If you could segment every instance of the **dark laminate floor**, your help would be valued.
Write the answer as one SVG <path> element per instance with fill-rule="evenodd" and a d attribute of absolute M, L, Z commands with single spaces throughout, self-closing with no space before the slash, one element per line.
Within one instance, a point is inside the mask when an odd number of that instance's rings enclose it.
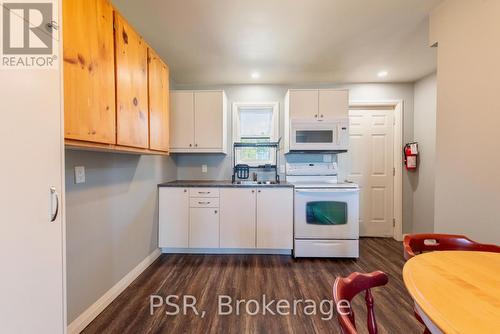
<path fill-rule="evenodd" d="M 379 333 L 423 333 L 423 327 L 413 318 L 412 303 L 402 281 L 401 271 L 404 263 L 401 244 L 391 239 L 366 238 L 361 240 L 360 258 L 356 260 L 318 259 L 294 259 L 287 256 L 253 255 L 163 255 L 151 266 L 85 329 L 84 333 L 340 333 L 336 319 L 322 320 L 323 314 L 318 310 L 321 300 L 331 298 L 332 283 L 337 275 L 345 276 L 354 271 L 368 272 L 383 269 L 389 276 L 389 282 L 387 286 L 373 290 Z M 227 295 L 233 298 L 232 307 L 236 309 L 236 299 L 256 299 L 262 305 L 262 294 L 267 296 L 267 302 L 272 299 L 285 299 L 289 301 L 293 312 L 293 299 L 311 299 L 316 302 L 317 315 L 305 315 L 304 311 L 312 312 L 312 308 L 304 309 L 304 304 L 297 304 L 297 315 L 250 315 L 246 313 L 245 304 L 240 304 L 241 315 L 217 315 L 218 305 L 218 295 Z M 164 311 L 174 311 L 173 307 L 159 307 L 150 315 L 150 295 L 191 295 L 196 297 L 200 317 L 188 310 L 188 314 L 166 315 Z M 359 333 L 366 333 L 364 299 L 362 295 L 353 300 Z M 255 303 L 248 303 L 250 313 L 255 311 Z M 272 304 L 271 310 L 276 312 L 276 305 Z M 205 317 L 201 317 L 202 310 L 206 310 Z M 323 311 L 329 310 L 325 303 Z"/>

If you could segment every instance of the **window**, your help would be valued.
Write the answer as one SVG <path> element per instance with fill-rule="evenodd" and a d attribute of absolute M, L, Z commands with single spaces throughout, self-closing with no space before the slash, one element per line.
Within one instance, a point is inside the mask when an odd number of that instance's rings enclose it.
<path fill-rule="evenodd" d="M 247 142 L 251 143 L 277 141 L 278 139 L 278 120 L 279 104 L 277 103 L 233 103 L 233 142 Z M 275 158 L 274 149 L 263 147 L 258 148 L 241 148 L 237 150 L 236 163 L 246 164 L 253 166 L 268 164 L 275 164 Z"/>

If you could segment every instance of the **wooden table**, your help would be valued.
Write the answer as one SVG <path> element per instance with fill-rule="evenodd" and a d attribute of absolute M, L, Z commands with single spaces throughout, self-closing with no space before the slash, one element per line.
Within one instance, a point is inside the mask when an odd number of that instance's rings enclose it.
<path fill-rule="evenodd" d="M 403 280 L 416 305 L 417 310 L 432 333 L 500 333 L 500 253 L 455 251 L 437 251 L 419 255 L 407 261 L 403 269 Z"/>

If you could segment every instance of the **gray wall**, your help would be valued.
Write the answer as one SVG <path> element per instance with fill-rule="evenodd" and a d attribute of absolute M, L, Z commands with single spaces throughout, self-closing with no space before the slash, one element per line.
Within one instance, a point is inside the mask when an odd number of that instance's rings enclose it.
<path fill-rule="evenodd" d="M 286 92 L 289 88 L 349 88 L 351 101 L 370 101 L 403 99 L 405 104 L 404 111 L 404 142 L 413 141 L 413 84 L 408 84 L 360 84 L 338 85 L 308 85 L 296 86 L 274 85 L 229 85 L 209 86 L 175 85 L 174 89 L 224 89 L 227 95 L 229 108 L 228 113 L 228 124 L 229 128 L 228 141 L 228 147 L 232 147 L 232 139 L 231 126 L 232 122 L 231 107 L 233 102 L 267 102 L 278 101 L 280 105 L 280 133 L 283 134 L 283 105 Z M 232 157 L 230 153 L 226 156 L 211 154 L 202 155 L 184 154 L 174 154 L 173 158 L 178 168 L 177 173 L 177 179 L 230 179 Z M 412 231 L 412 218 L 414 175 L 409 175 L 404 171 L 403 178 L 403 233 Z M 208 164 L 208 173 L 202 173 L 201 164 Z"/>
<path fill-rule="evenodd" d="M 500 4 L 498 0 L 480 1 L 458 0 L 446 0 L 431 15 L 431 35 L 430 42 L 438 44 L 437 101 L 436 138 L 435 205 L 435 232 L 464 234 L 480 242 L 500 244 L 500 154 L 498 154 L 498 145 L 500 137 L 500 100 L 499 96 L 500 78 L 500 43 L 498 43 Z"/>
<path fill-rule="evenodd" d="M 419 144 L 419 162 L 418 169 L 415 173 L 413 203 L 413 227 L 412 231 L 415 233 L 432 233 L 434 230 L 434 207 L 435 165 L 436 127 L 437 89 L 436 73 L 422 79 L 415 83 L 414 96 L 414 138 Z"/>
<path fill-rule="evenodd" d="M 66 184 L 67 291 L 68 309 L 68 324 L 70 323 L 157 248 L 157 209 L 157 183 L 175 179 L 176 168 L 170 157 L 146 156 L 65 150 Z M 74 166 L 86 166 L 86 184 L 74 184 Z"/>

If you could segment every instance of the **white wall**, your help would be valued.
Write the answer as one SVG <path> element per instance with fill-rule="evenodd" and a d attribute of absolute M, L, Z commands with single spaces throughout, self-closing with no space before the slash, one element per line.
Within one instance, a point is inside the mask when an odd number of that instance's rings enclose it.
<path fill-rule="evenodd" d="M 413 200 L 413 233 L 432 233 L 434 229 L 434 189 L 435 185 L 434 181 L 435 163 L 436 115 L 436 99 L 437 89 L 436 74 L 432 74 L 416 82 L 414 88 L 414 140 L 419 143 L 419 163 L 418 168 L 415 172 Z"/>
<path fill-rule="evenodd" d="M 468 0 L 447 0 L 431 14 L 431 43 L 438 42 L 437 104 L 436 143 L 435 206 L 435 232 L 465 234 L 479 241 L 500 243 L 500 155 L 498 151 L 500 136 L 500 1 L 494 0 L 472 1 Z"/>
<path fill-rule="evenodd" d="M 157 184 L 163 182 L 175 179 L 175 166 L 169 157 L 147 156 L 65 150 L 66 178 L 67 272 L 68 323 L 70 323 L 157 248 L 158 215 L 157 192 Z M 86 184 L 74 184 L 74 166 L 86 166 Z"/>
<path fill-rule="evenodd" d="M 283 107 L 286 91 L 291 88 L 346 88 L 350 90 L 350 100 L 360 101 L 404 100 L 404 110 L 403 123 L 404 129 L 404 142 L 413 141 L 413 84 L 357 84 L 335 85 L 306 85 L 296 86 L 274 85 L 229 85 L 209 86 L 175 85 L 174 89 L 224 89 L 228 97 L 228 102 L 230 109 L 233 102 L 279 101 L 280 105 L 280 133 L 283 134 Z M 175 154 L 173 158 L 178 168 L 177 173 L 177 179 L 230 179 L 232 172 L 231 155 L 211 155 Z M 412 226 L 413 188 L 412 184 L 414 176 L 404 172 L 403 177 L 403 232 L 411 232 Z M 202 173 L 201 164 L 208 164 L 208 173 Z M 228 139 L 228 147 L 232 147 L 232 136 L 229 132 Z M 228 112 L 228 124 L 232 124 L 231 112 Z"/>

